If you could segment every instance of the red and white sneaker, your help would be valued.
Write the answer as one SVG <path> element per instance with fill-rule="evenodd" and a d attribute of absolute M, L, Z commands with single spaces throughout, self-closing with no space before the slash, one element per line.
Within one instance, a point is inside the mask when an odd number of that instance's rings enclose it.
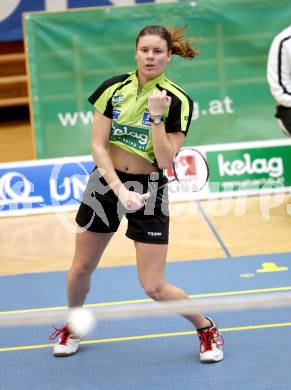
<path fill-rule="evenodd" d="M 65 327 L 59 329 L 54 327 L 55 330 L 49 337 L 50 340 L 54 340 L 59 336 L 60 336 L 58 341 L 55 345 L 53 351 L 53 355 L 57 357 L 64 357 L 69 356 L 77 352 L 79 346 L 80 340 L 80 339 L 73 335 L 67 325 L 63 326 Z"/>
<path fill-rule="evenodd" d="M 210 321 L 211 325 L 205 328 L 197 329 L 197 331 L 200 341 L 200 361 L 204 363 L 210 363 L 217 362 L 222 360 L 224 355 L 222 347 L 224 344 L 224 340 L 220 333 L 218 329 L 211 319 L 207 318 Z"/>

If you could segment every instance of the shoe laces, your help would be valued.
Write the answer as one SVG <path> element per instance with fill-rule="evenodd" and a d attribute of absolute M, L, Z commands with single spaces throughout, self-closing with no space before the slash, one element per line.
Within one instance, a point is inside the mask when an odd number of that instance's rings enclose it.
<path fill-rule="evenodd" d="M 211 327 L 203 329 L 197 331 L 199 336 L 200 342 L 200 351 L 203 352 L 212 350 L 214 348 L 213 345 L 218 346 L 223 346 L 224 344 L 224 340 L 223 338 L 216 327 Z"/>
<path fill-rule="evenodd" d="M 65 326 L 61 328 L 56 328 L 54 325 L 53 327 L 55 330 L 50 334 L 49 339 L 50 340 L 54 340 L 58 337 L 60 336 L 60 340 L 59 343 L 65 346 L 70 335 L 70 331 L 66 324 Z"/>

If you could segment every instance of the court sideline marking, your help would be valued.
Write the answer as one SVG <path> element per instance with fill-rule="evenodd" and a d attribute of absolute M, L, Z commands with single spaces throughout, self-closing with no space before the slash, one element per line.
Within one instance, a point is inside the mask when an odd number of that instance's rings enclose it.
<path fill-rule="evenodd" d="M 206 222 L 208 226 L 219 243 L 227 258 L 232 258 L 232 256 L 230 252 L 225 244 L 223 240 L 220 236 L 218 232 L 208 217 L 206 213 L 200 203 L 200 201 L 198 201 L 196 202 L 199 210 Z"/>

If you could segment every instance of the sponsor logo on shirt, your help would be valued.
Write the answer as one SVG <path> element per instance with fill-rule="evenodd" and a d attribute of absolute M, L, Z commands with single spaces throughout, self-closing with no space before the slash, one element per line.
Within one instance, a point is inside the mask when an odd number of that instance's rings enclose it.
<path fill-rule="evenodd" d="M 121 125 L 114 121 L 113 120 L 110 139 L 113 141 L 117 141 L 138 150 L 145 151 L 149 140 L 149 129 L 145 128 L 141 128 L 129 126 L 125 126 Z"/>
<path fill-rule="evenodd" d="M 142 118 L 142 125 L 151 126 L 150 119 L 149 121 L 150 117 L 150 113 L 148 112 L 144 112 Z"/>
<path fill-rule="evenodd" d="M 123 101 L 124 96 L 123 95 L 119 95 L 117 96 L 113 96 L 112 99 L 112 104 L 122 103 Z"/>
<path fill-rule="evenodd" d="M 119 117 L 121 113 L 121 111 L 119 110 L 114 109 L 112 112 L 112 116 L 113 120 L 117 120 Z"/>

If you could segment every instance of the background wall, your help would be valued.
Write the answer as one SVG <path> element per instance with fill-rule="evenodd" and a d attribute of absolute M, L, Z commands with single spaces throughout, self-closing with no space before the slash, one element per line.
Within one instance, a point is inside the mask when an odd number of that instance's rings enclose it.
<path fill-rule="evenodd" d="M 283 0 L 246 0 L 242 1 L 232 0 L 203 0 L 194 2 L 188 1 L 168 4 L 142 5 L 131 7 L 110 7 L 81 10 L 69 12 L 31 13 L 24 17 L 32 102 L 32 110 L 37 144 L 37 157 L 41 158 L 89 154 L 92 119 L 92 108 L 86 99 L 104 79 L 135 69 L 134 42 L 139 30 L 148 23 L 182 26 L 189 25 L 188 35 L 194 38 L 201 55 L 191 62 L 175 56 L 166 75 L 187 91 L 195 102 L 195 107 L 190 134 L 187 140 L 187 145 L 203 145 L 283 138 L 274 118 L 274 105 L 266 80 L 266 62 L 269 47 L 274 35 L 290 23 L 291 15 L 290 2 Z"/>
<path fill-rule="evenodd" d="M 149 3 L 174 3 L 182 0 L 2 0 L 0 3 L 0 41 L 15 41 L 22 40 L 23 36 L 22 23 L 22 13 L 25 12 L 45 10 L 45 11 L 62 10 L 85 7 L 108 6 L 116 5 L 120 6 L 125 5 L 131 5 Z"/>

